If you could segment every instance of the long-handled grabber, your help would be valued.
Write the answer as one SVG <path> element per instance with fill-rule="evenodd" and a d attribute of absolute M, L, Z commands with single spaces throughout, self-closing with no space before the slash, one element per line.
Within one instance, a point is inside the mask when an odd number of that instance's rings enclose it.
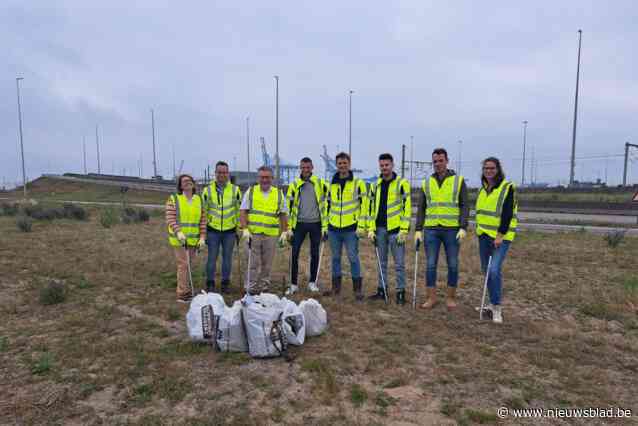
<path fill-rule="evenodd" d="M 378 250 L 378 246 L 376 238 L 374 239 L 373 240 L 374 246 L 377 259 L 379 274 L 380 274 L 384 292 L 385 302 L 387 305 L 388 303 L 388 294 L 387 287 L 383 273 L 381 265 L 379 252 Z"/>
<path fill-rule="evenodd" d="M 417 293 L 417 278 L 418 264 L 418 260 L 420 245 L 421 240 L 418 240 L 416 244 L 415 251 L 414 277 L 413 294 L 412 301 L 413 309 L 416 309 Z"/>
<path fill-rule="evenodd" d="M 480 320 L 484 319 L 483 318 L 483 313 L 485 305 L 485 299 L 487 291 L 490 267 L 491 266 L 492 256 L 489 256 L 488 262 L 485 279 L 482 297 L 480 311 Z"/>

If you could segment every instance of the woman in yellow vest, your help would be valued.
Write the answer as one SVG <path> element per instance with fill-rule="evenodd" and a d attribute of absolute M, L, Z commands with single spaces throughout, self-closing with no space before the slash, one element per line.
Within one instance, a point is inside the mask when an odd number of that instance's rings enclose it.
<path fill-rule="evenodd" d="M 488 286 L 490 301 L 486 308 L 492 311 L 493 322 L 502 323 L 501 297 L 502 281 L 501 269 L 511 243 L 515 237 L 517 225 L 517 200 L 513 183 L 506 180 L 499 160 L 494 157 L 489 157 L 482 162 L 482 185 L 479 191 L 476 204 L 476 221 L 477 235 L 479 239 L 479 251 L 482 270 L 486 272 L 490 256 L 492 257 L 489 271 Z"/>
<path fill-rule="evenodd" d="M 206 229 L 206 215 L 203 211 L 203 203 L 196 191 L 194 179 L 189 175 L 180 175 L 177 181 L 177 193 L 171 195 L 166 202 L 166 218 L 169 243 L 174 249 L 177 262 L 177 302 L 187 303 L 192 299 L 193 295 L 190 287 L 188 273 L 188 260 L 194 256 L 196 248 L 201 248 L 205 245 Z"/>

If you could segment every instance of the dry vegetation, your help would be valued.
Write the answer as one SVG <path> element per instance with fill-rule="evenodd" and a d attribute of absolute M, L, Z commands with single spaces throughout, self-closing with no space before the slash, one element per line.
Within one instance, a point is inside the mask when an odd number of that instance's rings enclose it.
<path fill-rule="evenodd" d="M 441 303 L 433 312 L 369 302 L 355 304 L 347 278 L 341 300 L 319 298 L 328 311 L 331 325 L 326 335 L 309 339 L 303 347 L 291 349 L 296 359 L 251 360 L 246 354 L 216 354 L 208 347 L 190 343 L 186 337 L 184 315 L 187 308 L 175 302 L 174 257 L 166 242 L 162 220 L 154 216 L 149 223 L 101 227 L 95 210 L 88 221 L 35 221 L 31 233 L 20 233 L 13 219 L 0 216 L 0 423 L 5 424 L 315 424 L 320 425 L 525 423 L 515 419 L 498 420 L 496 408 L 618 406 L 638 411 L 635 392 L 638 381 L 638 308 L 637 239 L 626 238 L 617 248 L 610 248 L 602 237 L 583 233 L 549 234 L 526 233 L 514 243 L 505 266 L 504 325 L 479 320 L 474 308 L 479 302 L 482 286 L 475 239 L 468 237 L 462 249 L 460 308 L 450 315 Z M 370 243 L 362 242 L 366 293 L 372 293 L 376 285 L 375 259 Z M 47 304 L 43 301 L 53 280 L 64 285 L 63 302 Z M 277 257 L 275 280 L 281 284 L 288 266 L 287 249 Z M 196 285 L 203 285 L 203 255 L 196 260 Z M 324 252 L 322 284 L 329 282 L 328 250 Z M 413 277 L 414 252 L 408 258 L 408 277 Z M 236 279 L 227 301 L 239 298 Z M 423 295 L 423 270 L 421 266 L 419 293 Z M 306 251 L 301 271 L 308 271 Z M 527 424 L 543 424 L 539 419 L 527 419 Z"/>

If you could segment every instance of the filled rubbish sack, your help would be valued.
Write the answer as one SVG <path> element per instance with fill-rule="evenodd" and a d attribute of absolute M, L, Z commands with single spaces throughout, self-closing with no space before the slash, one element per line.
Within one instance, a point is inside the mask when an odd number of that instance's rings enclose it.
<path fill-rule="evenodd" d="M 213 343 L 215 341 L 216 329 L 220 318 L 227 308 L 222 296 L 216 293 L 201 293 L 193 298 L 186 316 L 187 325 L 189 336 L 192 341 Z"/>
<path fill-rule="evenodd" d="M 253 296 L 253 301 L 259 303 L 265 307 L 280 306 L 282 299 L 275 294 L 269 293 L 260 293 L 260 294 Z"/>
<path fill-rule="evenodd" d="M 303 344 L 305 340 L 306 330 L 306 324 L 304 315 L 295 302 L 282 297 L 280 306 L 283 308 L 283 324 L 287 340 L 289 344 L 299 346 Z"/>
<path fill-rule="evenodd" d="M 320 303 L 314 299 L 309 299 L 301 302 L 298 307 L 304 316 L 305 322 L 305 333 L 307 337 L 322 335 L 328 327 L 327 313 Z"/>
<path fill-rule="evenodd" d="M 279 306 L 265 306 L 258 302 L 253 301 L 253 303 L 247 304 L 242 307 L 241 311 L 245 328 L 249 352 L 252 357 L 261 358 L 274 357 L 287 355 L 287 350 L 288 344 L 283 323 L 284 310 Z"/>
<path fill-rule="evenodd" d="M 225 309 L 219 320 L 216 339 L 217 349 L 222 352 L 248 352 L 248 343 L 246 337 L 244 326 L 242 322 L 242 304 L 239 300 L 234 302 L 233 306 Z"/>

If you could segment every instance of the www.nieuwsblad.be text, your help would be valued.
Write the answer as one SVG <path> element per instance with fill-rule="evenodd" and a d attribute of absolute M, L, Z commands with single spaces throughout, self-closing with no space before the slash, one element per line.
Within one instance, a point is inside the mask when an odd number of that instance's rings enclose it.
<path fill-rule="evenodd" d="M 496 411 L 499 418 L 561 418 L 582 418 L 586 419 L 603 418 L 628 418 L 632 417 L 632 410 L 618 407 L 604 408 L 597 408 L 593 407 L 583 408 L 555 408 L 545 409 L 539 408 L 513 409 L 505 407 L 501 407 Z"/>

